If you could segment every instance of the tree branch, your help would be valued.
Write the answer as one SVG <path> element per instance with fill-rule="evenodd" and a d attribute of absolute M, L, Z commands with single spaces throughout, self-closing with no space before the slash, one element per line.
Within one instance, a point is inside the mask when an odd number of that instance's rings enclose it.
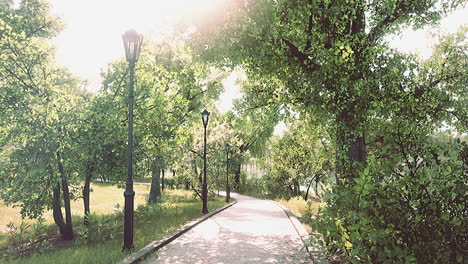
<path fill-rule="evenodd" d="M 193 187 L 192 188 L 192 189 L 197 195 L 200 199 L 203 199 L 200 193 Z"/>
<path fill-rule="evenodd" d="M 397 20 L 401 17 L 405 10 L 406 10 L 407 6 L 405 6 L 404 1 L 398 1 L 393 11 L 386 17 L 375 26 L 369 33 L 367 38 L 368 38 L 369 43 L 375 43 L 383 34 L 385 30 L 386 29 L 390 26 Z"/>
<path fill-rule="evenodd" d="M 203 155 L 202 155 L 194 150 L 192 149 L 188 150 L 193 153 L 202 158 L 203 158 Z"/>
<path fill-rule="evenodd" d="M 292 43 L 288 40 L 284 39 L 281 40 L 288 46 L 290 50 L 292 55 L 300 61 L 301 65 L 305 67 L 307 70 L 312 71 L 316 71 L 320 69 L 320 65 L 314 62 L 309 59 L 308 55 L 301 51 Z"/>
<path fill-rule="evenodd" d="M 309 0 L 309 4 L 311 7 L 311 13 L 309 17 L 308 26 L 306 30 L 307 39 L 305 48 L 304 49 L 306 52 L 310 47 L 311 49 L 311 40 L 307 37 L 309 37 L 312 31 L 313 17 L 312 11 L 313 11 L 312 7 L 313 3 L 313 0 Z"/>

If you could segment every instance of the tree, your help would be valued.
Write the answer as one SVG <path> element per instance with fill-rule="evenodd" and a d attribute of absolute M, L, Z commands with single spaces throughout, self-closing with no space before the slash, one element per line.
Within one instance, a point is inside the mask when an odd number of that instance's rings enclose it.
<path fill-rule="evenodd" d="M 77 81 L 66 72 L 62 70 L 52 69 L 46 75 L 48 79 L 34 79 L 35 83 L 42 82 L 38 87 L 44 92 L 44 96 L 34 98 L 34 102 L 29 105 L 31 112 L 22 116 L 16 116 L 15 123 L 6 128 L 8 142 L 2 146 L 2 152 L 4 159 L 2 163 L 2 199 L 9 204 L 19 202 L 21 207 L 21 213 L 23 217 L 37 218 L 46 209 L 53 209 L 54 222 L 58 225 L 62 237 L 66 240 L 72 240 L 73 236 L 70 202 L 75 196 L 69 189 L 70 181 L 74 182 L 72 171 L 73 163 L 73 135 L 76 130 L 75 118 L 80 110 L 80 98 Z M 65 221 L 62 215 L 62 200 L 65 211 Z M 46 68 L 40 68 L 44 73 L 50 70 Z"/>
<path fill-rule="evenodd" d="M 387 75 L 384 79 L 390 88 L 382 94 L 381 103 L 376 103 L 375 110 L 368 122 L 374 130 L 369 135 L 369 151 L 370 157 L 367 168 L 354 180 L 355 184 L 350 189 L 335 188 L 327 200 L 327 208 L 318 215 L 315 229 L 323 234 L 324 245 L 332 252 L 340 251 L 350 259 L 378 262 L 425 263 L 431 262 L 452 263 L 463 263 L 463 236 L 459 232 L 465 232 L 466 228 L 460 221 L 467 214 L 462 209 L 466 191 L 462 180 L 466 173 L 467 161 L 463 157 L 466 152 L 466 142 L 451 136 L 441 141 L 436 132 L 442 128 L 458 133 L 467 130 L 465 114 L 466 97 L 463 93 L 466 76 L 466 28 L 456 34 L 444 36 L 434 48 L 433 56 L 424 62 L 414 57 L 392 52 L 393 58 L 389 56 L 377 63 L 376 72 L 385 66 L 385 71 L 390 70 L 394 75 Z"/>
<path fill-rule="evenodd" d="M 333 179 L 334 173 L 332 164 L 333 162 L 334 150 L 324 125 L 316 121 L 311 123 L 309 117 L 296 117 L 292 121 L 288 129 L 282 137 L 276 137 L 272 139 L 270 154 L 263 159 L 261 164 L 266 172 L 264 177 L 265 187 L 267 192 L 274 197 L 287 198 L 303 195 L 299 187 L 305 186 L 304 200 L 308 199 L 311 187 L 313 187 L 315 194 L 319 195 L 319 188 L 323 184 L 328 184 Z"/>
<path fill-rule="evenodd" d="M 225 12 L 205 23 L 199 22 L 197 31 L 193 37 L 194 42 L 203 50 L 203 57 L 220 66 L 227 65 L 232 66 L 241 65 L 245 68 L 248 78 L 267 84 L 252 87 L 260 100 L 267 103 L 280 96 L 280 101 L 297 109 L 304 109 L 311 113 L 327 114 L 335 120 L 336 128 L 335 134 L 337 146 L 337 172 L 341 180 L 350 183 L 365 164 L 367 153 L 365 135 L 367 129 L 367 120 L 374 108 L 374 104 L 383 92 L 394 89 L 384 82 L 386 75 L 392 75 L 388 71 L 376 73 L 374 68 L 377 61 L 389 55 L 385 43 L 385 37 L 407 26 L 419 27 L 436 21 L 443 15 L 459 6 L 464 1 L 372 1 L 354 0 L 350 1 L 334 0 L 273 1 L 267 0 L 256 1 L 232 1 L 226 8 Z M 271 85 L 278 82 L 282 85 Z"/>
<path fill-rule="evenodd" d="M 2 15 L 0 19 L 0 76 L 2 88 L 0 91 L 0 109 L 2 113 L 0 120 L 2 127 L 14 120 L 15 116 L 24 114 L 23 112 L 30 112 L 29 105 L 31 98 L 35 96 L 42 96 L 41 91 L 38 86 L 34 81 L 34 73 L 35 68 L 47 61 L 51 52 L 50 46 L 43 44 L 49 39 L 55 36 L 61 27 L 58 20 L 48 15 L 48 8 L 43 2 L 35 0 L 22 1 L 21 5 L 15 9 L 13 7 L 13 1 L 9 0 L 0 2 L 0 11 Z"/>
<path fill-rule="evenodd" d="M 84 111 L 78 114 L 76 122 L 77 128 L 74 137 L 74 143 L 73 145 L 75 154 L 73 171 L 76 171 L 84 180 L 82 192 L 84 211 L 84 220 L 85 226 L 89 224 L 91 183 L 98 174 L 102 181 L 113 180 L 111 181 L 122 180 L 125 168 L 119 164 L 125 164 L 126 153 L 124 116 L 119 116 L 118 104 L 114 102 L 115 97 L 104 92 L 97 95 L 87 94 L 84 98 Z"/>
<path fill-rule="evenodd" d="M 1 149 L 2 153 L 1 172 L 2 180 L 1 197 L 8 203 L 20 202 L 22 216 L 33 218 L 40 216 L 44 209 L 53 209 L 53 216 L 63 238 L 67 240 L 73 239 L 70 200 L 74 198 L 69 189 L 70 173 L 68 159 L 71 148 L 71 135 L 74 130 L 74 111 L 79 111 L 80 99 L 77 79 L 65 70 L 55 66 L 52 61 L 52 50 L 46 41 L 58 31 L 60 26 L 56 19 L 48 16 L 48 6 L 39 0 L 22 1 L 17 9 L 12 8 L 12 1 L 4 1 L 0 4 L 3 14 L 0 23 L 2 27 L 1 50 L 2 61 L 0 71 L 2 82 L 1 98 L 4 111 L 1 119 L 2 129 L 6 136 L 2 141 Z M 65 210 L 65 220 L 62 214 L 62 199 Z"/>
<path fill-rule="evenodd" d="M 190 50 L 185 47 L 182 39 L 167 39 L 160 43 L 147 42 L 143 48 L 136 70 L 135 99 L 135 162 L 141 169 L 141 173 L 148 173 L 152 175 L 152 182 L 148 201 L 152 203 L 157 202 L 161 195 L 161 172 L 168 168 L 172 161 L 173 153 L 177 146 L 177 135 L 185 124 L 199 120 L 199 113 L 203 106 L 219 96 L 221 89 L 220 79 L 224 74 L 214 73 L 203 64 L 192 61 Z M 123 105 L 126 97 L 121 94 L 120 88 L 127 81 L 121 78 L 125 75 L 125 66 L 120 62 L 116 62 L 105 75 L 105 88 L 120 96 L 118 104 Z"/>
<path fill-rule="evenodd" d="M 202 48 L 201 56 L 220 66 L 242 66 L 253 86 L 249 87 L 248 100 L 257 104 L 269 105 L 280 103 L 299 113 L 305 112 L 312 117 L 327 121 L 332 120 L 332 142 L 336 142 L 336 161 L 337 183 L 325 197 L 327 205 L 317 218 L 315 229 L 322 233 L 322 242 L 332 254 L 342 253 L 349 261 L 356 263 L 383 263 L 387 262 L 422 263 L 433 261 L 452 263 L 463 263 L 463 240 L 456 231 L 450 238 L 444 235 L 451 230 L 466 230 L 459 224 L 465 213 L 451 207 L 463 208 L 459 198 L 463 190 L 458 188 L 465 166 L 460 157 L 466 151 L 463 144 L 455 142 L 445 145 L 434 142 L 431 135 L 445 123 L 455 127 L 460 131 L 466 131 L 466 62 L 466 32 L 442 39 L 431 59 L 423 62 L 414 56 L 400 53 L 387 47 L 386 37 L 410 26 L 417 28 L 435 23 L 444 15 L 462 5 L 464 1 L 409 1 L 318 0 L 288 1 L 253 0 L 249 1 L 231 1 L 223 14 L 208 23 L 198 25 L 198 31 L 193 35 L 194 45 Z M 442 193 L 450 193 L 450 198 Z"/>
<path fill-rule="evenodd" d="M 234 172 L 234 189 L 238 191 L 240 190 L 241 182 L 241 167 L 249 153 L 254 156 L 260 157 L 264 152 L 267 140 L 273 135 L 274 128 L 277 123 L 279 113 L 275 108 L 258 108 L 256 109 L 248 109 L 244 110 L 237 115 L 233 112 L 228 112 L 226 117 L 230 128 L 234 131 L 233 139 L 231 139 L 232 159 L 231 165 Z"/>

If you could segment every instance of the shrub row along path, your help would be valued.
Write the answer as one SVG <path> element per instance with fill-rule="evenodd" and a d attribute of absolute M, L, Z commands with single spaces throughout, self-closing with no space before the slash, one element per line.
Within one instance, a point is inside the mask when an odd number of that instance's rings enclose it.
<path fill-rule="evenodd" d="M 231 196 L 239 201 L 236 204 L 208 219 L 173 241 L 145 260 L 140 263 L 156 263 L 179 264 L 183 263 L 204 264 L 276 263 L 312 263 L 306 250 L 302 249 L 303 244 L 298 234 L 290 220 L 283 210 L 274 202 L 236 194 Z"/>

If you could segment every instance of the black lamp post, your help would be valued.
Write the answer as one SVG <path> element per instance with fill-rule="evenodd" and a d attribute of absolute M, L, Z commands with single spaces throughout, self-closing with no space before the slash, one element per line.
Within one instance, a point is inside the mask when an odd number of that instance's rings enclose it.
<path fill-rule="evenodd" d="M 133 103 L 134 97 L 133 93 L 134 75 L 134 70 L 135 64 L 138 59 L 141 47 L 143 36 L 134 30 L 129 30 L 122 35 L 123 42 L 125 50 L 126 58 L 129 64 L 130 73 L 129 94 L 129 103 L 128 126 L 128 142 L 127 165 L 127 172 L 126 187 L 124 193 L 125 200 L 124 215 L 124 243 L 123 250 L 129 250 L 133 249 L 133 222 L 134 200 L 135 193 L 133 189 L 133 178 L 132 180 L 133 172 L 132 168 L 133 158 Z"/>
<path fill-rule="evenodd" d="M 226 167 L 227 165 L 226 174 L 226 203 L 228 203 L 230 199 L 230 193 L 229 176 L 229 151 L 231 146 L 227 143 L 225 144 L 226 156 Z"/>
<path fill-rule="evenodd" d="M 207 202 L 207 196 L 208 192 L 207 188 L 206 167 L 206 140 L 207 142 L 206 132 L 209 116 L 210 113 L 205 109 L 201 114 L 204 128 L 204 161 L 203 176 L 202 197 L 202 201 L 203 205 L 202 210 L 202 214 L 204 214 L 208 213 Z"/>

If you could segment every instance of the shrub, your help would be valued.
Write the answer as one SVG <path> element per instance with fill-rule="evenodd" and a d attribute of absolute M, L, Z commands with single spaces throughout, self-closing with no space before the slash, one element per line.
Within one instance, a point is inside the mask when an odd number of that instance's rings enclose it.
<path fill-rule="evenodd" d="M 327 206 L 320 210 L 317 217 L 311 224 L 312 228 L 322 234 L 316 238 L 330 253 L 342 255 L 352 263 L 466 263 L 467 239 L 468 230 L 467 225 L 468 213 L 466 207 L 466 200 L 468 192 L 466 180 L 467 163 L 466 158 L 467 145 L 459 141 L 444 143 L 431 141 L 408 150 L 406 158 L 402 161 L 389 168 L 374 158 L 370 158 L 368 166 L 352 184 L 336 186 L 325 198 Z"/>

